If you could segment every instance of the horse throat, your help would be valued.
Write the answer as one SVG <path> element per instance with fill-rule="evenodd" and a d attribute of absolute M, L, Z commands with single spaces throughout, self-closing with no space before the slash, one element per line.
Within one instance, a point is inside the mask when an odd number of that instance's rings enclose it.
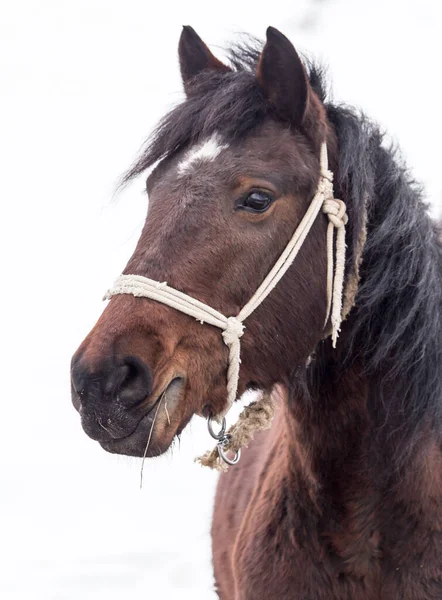
<path fill-rule="evenodd" d="M 317 544 L 326 548 L 340 571 L 360 577 L 373 576 L 376 571 L 379 554 L 379 514 L 377 510 L 381 492 L 376 475 L 376 464 L 371 460 L 372 428 L 367 405 L 369 386 L 361 364 L 354 365 L 343 373 L 334 368 L 323 370 L 322 382 L 309 381 L 316 376 L 304 371 L 295 373 L 287 394 L 287 437 L 289 448 L 289 469 L 291 484 L 292 503 L 308 515 L 311 525 L 309 532 L 318 536 Z M 310 543 L 307 537 L 297 541 L 302 545 Z M 316 369 L 313 363 L 310 369 Z"/>

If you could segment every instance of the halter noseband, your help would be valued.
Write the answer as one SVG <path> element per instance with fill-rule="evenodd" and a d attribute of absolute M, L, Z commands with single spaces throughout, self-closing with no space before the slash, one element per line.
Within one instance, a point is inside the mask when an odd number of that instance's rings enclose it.
<path fill-rule="evenodd" d="M 225 409 L 215 417 L 217 421 L 223 423 L 222 434 L 214 435 L 218 442 L 219 455 L 225 461 L 225 451 L 228 446 L 228 434 L 224 433 L 224 418 L 237 397 L 240 363 L 240 341 L 245 327 L 243 322 L 264 300 L 275 287 L 294 261 L 320 210 L 328 216 L 329 222 L 327 230 L 327 312 L 323 328 L 331 317 L 333 348 L 336 344 L 342 319 L 342 303 L 345 263 L 345 226 L 348 220 L 345 203 L 333 197 L 333 174 L 328 169 L 327 147 L 325 142 L 321 144 L 320 163 L 320 177 L 316 192 L 305 214 L 286 247 L 275 264 L 250 300 L 237 315 L 227 317 L 208 305 L 163 283 L 138 275 L 121 275 L 116 281 L 113 288 L 106 293 L 104 299 L 110 299 L 113 295 L 128 294 L 138 297 L 145 297 L 157 301 L 195 318 L 202 324 L 206 323 L 221 329 L 224 342 L 229 347 L 229 362 L 227 376 L 227 401 Z M 334 257 L 334 229 L 337 229 L 336 250 L 336 261 Z"/>

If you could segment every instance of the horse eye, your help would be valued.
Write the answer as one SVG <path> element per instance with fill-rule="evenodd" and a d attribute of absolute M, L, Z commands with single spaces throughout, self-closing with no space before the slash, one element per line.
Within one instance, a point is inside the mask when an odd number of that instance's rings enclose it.
<path fill-rule="evenodd" d="M 268 209 L 272 202 L 272 198 L 266 193 L 261 191 L 253 191 L 244 199 L 239 207 L 252 212 L 264 212 Z"/>

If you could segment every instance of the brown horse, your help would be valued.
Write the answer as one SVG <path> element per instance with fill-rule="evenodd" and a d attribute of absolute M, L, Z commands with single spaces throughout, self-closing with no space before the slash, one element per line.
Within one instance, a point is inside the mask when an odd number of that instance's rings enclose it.
<path fill-rule="evenodd" d="M 301 600 L 442 600 L 442 249 L 418 190 L 374 124 L 354 111 L 326 102 L 324 78 L 316 66 L 303 64 L 289 40 L 271 27 L 262 51 L 253 43 L 232 49 L 230 67 L 219 61 L 190 27 L 184 27 L 178 51 L 187 99 L 163 119 L 143 154 L 126 176 L 127 181 L 157 163 L 147 180 L 149 211 L 140 240 L 124 272 L 163 281 L 227 315 L 236 315 L 258 287 L 286 245 L 308 207 L 318 184 L 320 145 L 327 142 L 336 195 L 346 203 L 348 214 L 345 284 L 347 303 L 356 296 L 334 350 L 323 322 L 326 314 L 326 216 L 319 214 L 293 265 L 268 297 L 246 321 L 238 390 L 274 390 L 275 417 L 271 429 L 258 433 L 238 464 L 220 476 L 213 525 L 213 555 L 218 594 L 224 600 L 296 599 Z M 72 361 L 73 403 L 80 413 L 84 430 L 110 452 L 142 456 L 149 438 L 148 457 L 164 453 L 194 415 L 210 416 L 222 412 L 226 402 L 227 349 L 218 330 L 156 301 L 125 294 L 113 297 Z M 159 404 L 167 396 L 167 414 Z"/>

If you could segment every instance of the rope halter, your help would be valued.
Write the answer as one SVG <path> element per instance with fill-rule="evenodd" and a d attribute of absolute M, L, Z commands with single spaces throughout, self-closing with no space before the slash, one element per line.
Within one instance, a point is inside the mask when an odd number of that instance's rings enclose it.
<path fill-rule="evenodd" d="M 342 304 L 345 264 L 345 226 L 348 220 L 345 203 L 333 197 L 333 174 L 328 169 L 327 147 L 325 142 L 321 145 L 320 162 L 320 177 L 316 192 L 305 214 L 279 258 L 253 296 L 237 315 L 228 317 L 204 303 L 167 285 L 139 275 L 122 275 L 117 279 L 113 288 L 106 293 L 104 300 L 119 294 L 130 294 L 137 297 L 146 297 L 165 304 L 198 320 L 221 329 L 224 342 L 229 347 L 229 359 L 227 375 L 227 400 L 225 409 L 214 418 L 220 423 L 236 399 L 238 386 L 240 363 L 240 340 L 244 331 L 244 321 L 264 300 L 274 288 L 292 264 L 322 208 L 322 212 L 327 215 L 329 222 L 327 230 L 327 311 L 324 325 L 325 329 L 330 317 L 332 328 L 332 343 L 335 348 L 342 320 Z M 336 259 L 334 259 L 334 229 L 337 229 L 336 250 Z"/>

